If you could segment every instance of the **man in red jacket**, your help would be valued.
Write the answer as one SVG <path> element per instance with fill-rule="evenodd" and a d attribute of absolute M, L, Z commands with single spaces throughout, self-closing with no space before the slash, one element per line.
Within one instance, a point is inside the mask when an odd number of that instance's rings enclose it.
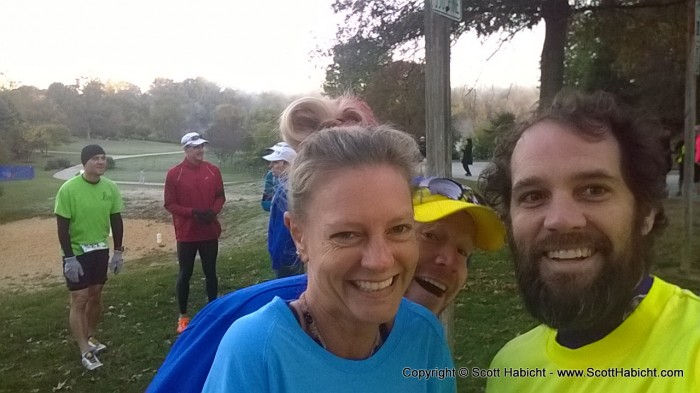
<path fill-rule="evenodd" d="M 189 282 L 193 271 L 195 256 L 199 252 L 206 281 L 207 296 L 210 302 L 218 297 L 218 281 L 216 273 L 216 261 L 218 254 L 218 240 L 221 233 L 221 227 L 216 216 L 221 210 L 225 201 L 225 196 L 220 169 L 208 162 L 204 161 L 204 144 L 209 142 L 195 132 L 189 132 L 182 137 L 181 142 L 185 155 L 183 162 L 169 170 L 166 177 L 164 195 L 164 206 L 172 214 L 176 237 L 179 268 L 176 287 L 180 315 L 176 332 L 180 333 L 188 326 L 187 306 L 189 294 Z"/>

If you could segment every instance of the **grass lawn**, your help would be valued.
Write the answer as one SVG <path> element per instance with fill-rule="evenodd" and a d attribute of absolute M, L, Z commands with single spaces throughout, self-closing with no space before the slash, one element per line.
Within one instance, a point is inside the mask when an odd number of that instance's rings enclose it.
<path fill-rule="evenodd" d="M 83 140 L 59 147 L 61 153 L 53 152 L 45 156 L 35 152 L 28 162 L 15 162 L 16 165 L 34 165 L 35 179 L 28 180 L 0 182 L 0 224 L 16 220 L 38 216 L 52 216 L 55 196 L 63 181 L 53 178 L 53 174 L 59 170 L 43 170 L 48 160 L 63 158 L 69 159 L 71 165 L 80 164 L 79 152 L 88 142 Z M 107 150 L 107 143 L 112 144 L 120 149 L 117 154 L 143 154 L 147 153 L 180 151 L 178 154 L 173 154 L 128 158 L 116 160 L 114 169 L 108 170 L 105 176 L 115 181 L 138 181 L 141 169 L 144 170 L 146 182 L 163 183 L 168 169 L 182 162 L 183 156 L 179 145 L 175 145 L 140 141 L 91 141 L 102 144 Z M 262 159 L 259 166 L 248 168 L 241 168 L 228 163 L 220 168 L 224 182 L 257 181 L 262 180 L 267 169 Z M 214 154 L 208 154 L 207 159 L 216 163 Z"/>
<path fill-rule="evenodd" d="M 88 391 L 143 392 L 176 338 L 174 330 L 177 313 L 174 284 L 177 268 L 172 255 L 128 261 L 127 269 L 118 277 L 110 276 L 104 295 L 105 312 L 98 336 L 109 346 L 109 352 L 102 356 L 105 366 L 94 372 L 86 372 L 79 363 L 76 348 L 67 328 L 68 294 L 61 284 L 31 293 L 23 293 L 19 296 L 3 296 L 0 305 L 4 321 L 0 351 L 0 392 Z M 467 288 L 461 292 L 455 303 L 455 356 L 457 366 L 486 368 L 499 348 L 512 337 L 531 328 L 535 323 L 524 311 L 519 300 L 507 250 L 496 253 L 475 255 Z M 247 231 L 252 234 L 234 247 L 222 253 L 219 260 L 220 287 L 223 293 L 272 278 L 264 240 L 264 220 L 260 220 L 256 201 L 249 206 L 237 205 L 235 214 L 229 214 L 232 231 L 241 234 Z M 658 272 L 663 277 L 700 293 L 700 282 L 695 275 L 680 275 L 676 266 L 667 265 Z M 195 268 L 191 289 L 190 308 L 194 312 L 202 307 L 206 300 L 201 272 Z M 485 380 L 468 378 L 459 381 L 459 392 L 478 392 L 483 390 Z M 677 249 L 669 249 L 664 252 L 667 260 L 676 260 Z"/>
<path fill-rule="evenodd" d="M 31 180 L 25 180 L 0 182 L 0 187 L 2 190 L 2 195 L 0 195 L 0 224 L 16 220 L 38 216 L 48 216 L 53 214 L 55 195 L 64 181 L 52 178 L 54 171 L 43 171 L 43 162 L 35 164 L 35 178 Z"/>
<path fill-rule="evenodd" d="M 145 182 L 164 183 L 168 169 L 182 162 L 184 157 L 182 153 L 177 154 L 173 154 L 128 158 L 120 159 L 115 161 L 115 168 L 109 170 L 106 174 L 110 179 L 120 181 L 139 181 L 140 170 L 144 169 Z M 220 167 L 224 182 L 232 182 L 258 180 L 262 179 L 267 169 L 265 164 L 261 161 L 260 166 L 246 171 L 244 171 L 231 165 L 225 165 Z M 211 154 L 205 157 L 216 165 L 215 157 Z"/>
<path fill-rule="evenodd" d="M 177 151 L 181 151 L 183 147 L 178 143 L 164 143 L 147 141 L 129 140 L 117 140 L 85 139 L 81 138 L 75 140 L 69 144 L 63 145 L 53 150 L 79 153 L 84 146 L 90 144 L 97 144 L 104 148 L 108 155 L 129 155 L 153 153 L 160 153 Z"/>

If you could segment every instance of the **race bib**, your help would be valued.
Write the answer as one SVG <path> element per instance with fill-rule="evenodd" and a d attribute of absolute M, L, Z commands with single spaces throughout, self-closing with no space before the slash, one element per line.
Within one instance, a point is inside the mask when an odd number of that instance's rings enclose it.
<path fill-rule="evenodd" d="M 99 243 L 87 244 L 81 244 L 80 246 L 82 249 L 84 253 L 86 253 L 98 250 L 108 249 L 108 245 L 104 242 L 97 242 Z"/>

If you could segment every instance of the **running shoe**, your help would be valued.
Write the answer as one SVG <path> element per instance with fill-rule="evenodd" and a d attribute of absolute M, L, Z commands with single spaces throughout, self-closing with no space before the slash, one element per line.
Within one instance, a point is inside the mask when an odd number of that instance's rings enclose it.
<path fill-rule="evenodd" d="M 190 318 L 188 317 L 180 317 L 178 321 L 177 332 L 179 334 L 183 332 L 187 327 L 190 321 Z"/>
<path fill-rule="evenodd" d="M 91 348 L 90 351 L 95 354 L 98 354 L 103 351 L 107 349 L 107 346 L 100 342 L 96 339 L 93 337 L 89 337 L 88 339 L 88 343 Z"/>
<path fill-rule="evenodd" d="M 86 351 L 88 352 L 83 353 L 81 358 L 82 364 L 87 370 L 93 370 L 102 366 L 104 364 L 102 364 L 94 353 L 90 351 Z"/>

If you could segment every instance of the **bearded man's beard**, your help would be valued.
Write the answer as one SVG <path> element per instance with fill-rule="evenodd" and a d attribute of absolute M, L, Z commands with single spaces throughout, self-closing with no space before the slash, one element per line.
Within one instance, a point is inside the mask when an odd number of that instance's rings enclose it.
<path fill-rule="evenodd" d="M 572 234 L 553 234 L 533 245 L 529 248 L 514 241 L 511 230 L 509 233 L 509 243 L 513 252 L 518 283 L 526 308 L 538 320 L 554 329 L 586 330 L 607 325 L 614 321 L 621 322 L 633 296 L 634 289 L 647 270 L 647 262 L 649 258 L 649 248 L 645 246 L 643 237 L 638 231 L 632 230 L 628 241 L 616 254 L 613 250 L 613 245 L 610 239 L 598 230 L 590 229 L 582 233 Z M 594 277 L 589 277 L 586 283 L 577 273 L 559 273 L 543 277 L 540 266 L 548 250 L 567 250 L 581 248 L 581 246 L 591 247 L 602 259 L 602 264 Z"/>

